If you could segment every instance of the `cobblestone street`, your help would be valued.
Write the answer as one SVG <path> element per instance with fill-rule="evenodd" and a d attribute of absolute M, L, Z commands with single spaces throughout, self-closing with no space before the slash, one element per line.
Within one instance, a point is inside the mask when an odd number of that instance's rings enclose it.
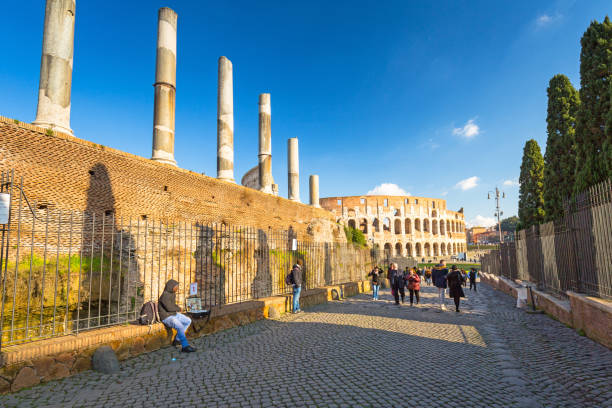
<path fill-rule="evenodd" d="M 452 300 L 447 299 L 448 312 L 439 311 L 433 287 L 425 287 L 421 306 L 411 308 L 407 303 L 399 307 L 394 305 L 387 290 L 376 303 L 364 295 L 307 309 L 305 313 L 240 327 L 195 340 L 196 353 L 185 355 L 170 347 L 123 362 L 120 375 L 108 376 L 89 371 L 63 380 L 49 383 L 0 398 L 0 407 L 155 407 L 160 406 L 261 407 L 296 406 L 323 407 L 612 407 L 612 352 L 545 315 L 531 315 L 514 308 L 515 299 L 482 285 L 477 295 L 466 290 L 467 299 L 460 314 L 455 313 Z"/>

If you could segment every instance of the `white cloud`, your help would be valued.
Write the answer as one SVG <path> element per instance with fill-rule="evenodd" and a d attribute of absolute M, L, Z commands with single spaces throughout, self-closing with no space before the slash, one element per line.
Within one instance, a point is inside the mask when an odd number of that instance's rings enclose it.
<path fill-rule="evenodd" d="M 389 183 L 383 183 L 370 190 L 366 195 L 378 195 L 401 196 L 405 195 L 409 197 L 410 193 L 401 188 L 397 184 Z"/>
<path fill-rule="evenodd" d="M 541 27 L 547 25 L 553 21 L 553 17 L 550 16 L 546 14 L 543 14 L 536 19 L 536 24 Z"/>
<path fill-rule="evenodd" d="M 459 181 L 455 186 L 455 188 L 459 188 L 464 191 L 469 190 L 476 187 L 478 184 L 479 178 L 476 176 L 475 176 Z"/>
<path fill-rule="evenodd" d="M 448 191 L 446 191 L 441 194 L 443 196 L 447 196 L 448 195 Z"/>
<path fill-rule="evenodd" d="M 492 217 L 486 217 L 479 215 L 478 215 L 471 220 L 470 220 L 466 223 L 468 227 L 469 228 L 477 226 L 486 227 L 490 227 L 496 224 L 496 220 Z"/>
<path fill-rule="evenodd" d="M 454 128 L 452 132 L 454 136 L 457 135 L 465 138 L 470 139 L 480 134 L 480 130 L 479 126 L 475 123 L 475 119 L 471 119 L 461 128 Z"/>
<path fill-rule="evenodd" d="M 503 183 L 504 186 L 515 187 L 520 185 L 518 181 L 519 180 L 513 179 L 508 179 L 510 180 L 505 180 Z"/>

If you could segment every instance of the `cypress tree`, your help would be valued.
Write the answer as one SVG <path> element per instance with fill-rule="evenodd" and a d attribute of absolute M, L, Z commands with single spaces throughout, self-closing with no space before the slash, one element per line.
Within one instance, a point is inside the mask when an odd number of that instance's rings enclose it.
<path fill-rule="evenodd" d="M 602 24 L 594 20 L 581 38 L 580 70 L 581 80 L 580 98 L 581 104 L 577 117 L 576 137 L 577 147 L 576 176 L 574 192 L 578 193 L 595 184 L 604 180 L 612 175 L 612 164 L 609 163 L 612 158 L 612 120 L 610 116 L 612 87 L 612 23 L 607 15 Z"/>
<path fill-rule="evenodd" d="M 548 136 L 546 145 L 544 179 L 544 198 L 546 217 L 548 221 L 560 218 L 563 214 L 563 199 L 572 195 L 574 186 L 574 173 L 576 165 L 576 149 L 575 138 L 576 116 L 580 104 L 578 91 L 575 90 L 570 81 L 565 75 L 557 74 L 550 80 L 547 92 L 548 96 L 547 131 Z"/>
<path fill-rule="evenodd" d="M 540 148 L 536 141 L 532 139 L 526 142 L 524 149 L 519 180 L 520 184 L 519 199 L 519 210 L 520 228 L 523 229 L 544 222 L 545 216 L 543 193 L 544 161 Z"/>

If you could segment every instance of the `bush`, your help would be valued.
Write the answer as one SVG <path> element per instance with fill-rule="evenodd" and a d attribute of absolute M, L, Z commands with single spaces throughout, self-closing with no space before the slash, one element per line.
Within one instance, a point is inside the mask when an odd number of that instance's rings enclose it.
<path fill-rule="evenodd" d="M 346 226 L 345 225 L 344 229 L 347 241 L 355 244 L 359 246 L 365 247 L 367 242 L 366 238 L 362 231 L 358 229 Z"/>

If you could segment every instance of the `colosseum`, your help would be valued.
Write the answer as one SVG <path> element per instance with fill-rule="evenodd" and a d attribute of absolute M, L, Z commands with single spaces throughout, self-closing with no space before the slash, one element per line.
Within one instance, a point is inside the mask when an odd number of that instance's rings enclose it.
<path fill-rule="evenodd" d="M 337 221 L 354 228 L 358 228 L 365 234 L 369 245 L 373 246 L 377 244 L 386 254 L 394 256 L 409 256 L 419 258 L 441 257 L 454 255 L 467 250 L 463 210 L 453 211 L 447 209 L 445 200 L 430 198 L 407 196 L 367 196 L 328 197 L 319 199 L 321 206 L 335 214 Z"/>

